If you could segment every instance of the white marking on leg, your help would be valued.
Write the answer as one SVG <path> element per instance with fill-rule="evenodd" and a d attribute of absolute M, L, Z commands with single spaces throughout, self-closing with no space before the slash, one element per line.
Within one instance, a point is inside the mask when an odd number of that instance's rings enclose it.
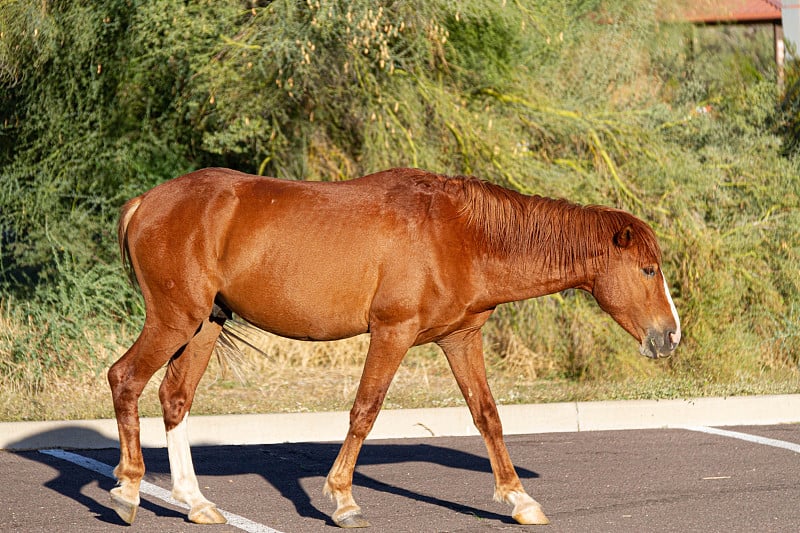
<path fill-rule="evenodd" d="M 114 480 L 113 467 L 93 459 L 59 449 L 46 449 L 39 452 L 71 463 Z M 281 533 L 281 532 L 262 524 L 255 522 L 236 514 L 221 510 L 219 511 L 228 521 L 229 525 L 250 533 Z M 169 504 L 180 508 L 189 509 L 185 503 L 173 499 L 169 491 L 148 482 L 141 481 L 141 492 L 150 496 L 160 499 Z"/>
<path fill-rule="evenodd" d="M 166 436 L 171 476 L 173 485 L 172 495 L 175 499 L 186 503 L 193 507 L 202 504 L 210 503 L 200 492 L 193 465 L 188 438 L 187 412 L 182 421 L 171 430 L 166 432 Z"/>
<path fill-rule="evenodd" d="M 671 296 L 667 282 L 662 270 L 662 278 L 664 286 L 664 290 L 668 301 L 670 306 L 671 311 L 676 324 L 676 331 L 674 335 L 674 341 L 676 345 L 680 342 L 681 336 L 681 328 L 680 319 L 676 308 Z"/>
<path fill-rule="evenodd" d="M 544 525 L 549 524 L 549 520 L 544 513 L 540 504 L 526 493 L 517 491 L 511 491 L 505 497 L 505 501 L 513 505 L 512 516 L 518 523 L 529 525 Z M 495 492 L 495 499 L 498 500 L 498 494 Z"/>

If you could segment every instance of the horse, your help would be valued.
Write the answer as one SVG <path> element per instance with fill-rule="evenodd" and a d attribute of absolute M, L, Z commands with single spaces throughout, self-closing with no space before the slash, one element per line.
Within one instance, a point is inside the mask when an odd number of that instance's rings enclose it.
<path fill-rule="evenodd" d="M 410 347 L 433 342 L 441 348 L 485 444 L 494 477 L 494 499 L 513 505 L 512 516 L 519 524 L 548 524 L 540 504 L 524 490 L 504 444 L 501 422 L 486 377 L 480 330 L 498 305 L 576 288 L 591 293 L 601 308 L 638 341 L 641 354 L 651 358 L 669 357 L 681 340 L 680 321 L 662 270 L 661 252 L 653 230 L 642 220 L 621 210 L 525 195 L 473 177 L 450 177 L 410 168 L 391 169 L 343 182 L 304 182 L 254 176 L 227 169 L 209 168 L 170 180 L 125 203 L 117 229 L 122 260 L 143 295 L 146 315 L 142 331 L 131 347 L 107 372 L 119 431 L 120 461 L 114 472 L 119 484 L 111 490 L 112 507 L 127 524 L 133 522 L 139 503 L 139 486 L 145 470 L 139 435 L 138 398 L 155 371 L 167 365 L 159 393 L 163 413 L 174 498 L 189 505 L 188 520 L 198 523 L 223 523 L 226 519 L 198 488 L 187 435 L 187 420 L 197 386 L 225 324 L 234 314 L 255 327 L 285 337 L 312 341 L 335 340 L 369 332 L 370 341 L 346 436 L 322 489 L 337 503 L 332 522 L 344 528 L 370 525 L 352 495 L 353 472 L 362 444 L 372 427 L 397 368 Z"/>

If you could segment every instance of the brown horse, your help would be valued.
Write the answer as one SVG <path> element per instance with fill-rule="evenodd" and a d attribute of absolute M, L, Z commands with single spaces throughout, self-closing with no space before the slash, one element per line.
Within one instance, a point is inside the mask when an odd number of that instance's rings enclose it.
<path fill-rule="evenodd" d="M 545 295 L 569 288 L 585 289 L 640 345 L 641 354 L 655 358 L 671 354 L 681 338 L 679 319 L 661 268 L 661 253 L 652 230 L 638 218 L 619 210 L 522 195 L 473 178 L 446 177 L 415 169 L 394 169 L 341 183 L 297 182 L 258 177 L 223 169 L 205 169 L 171 180 L 128 202 L 122 209 L 118 232 L 121 252 L 139 283 L 146 305 L 146 320 L 138 339 L 108 373 L 119 431 L 121 460 L 115 471 L 120 485 L 112 490 L 113 507 L 126 522 L 134 521 L 144 469 L 139 437 L 138 397 L 156 369 L 168 364 L 159 392 L 166 430 L 174 497 L 190 505 L 189 520 L 200 523 L 221 523 L 226 519 L 200 492 L 191 461 L 186 422 L 196 389 L 224 324 L 232 312 L 261 329 L 294 339 L 333 340 L 370 332 L 370 345 L 350 418 L 349 431 L 324 485 L 324 491 L 337 501 L 333 521 L 344 528 L 368 525 L 352 495 L 352 478 L 359 451 L 376 418 L 397 367 L 410 347 L 433 341 L 442 348 L 487 448 L 495 482 L 495 499 L 513 505 L 512 517 L 521 524 L 547 524 L 540 505 L 525 492 L 505 448 L 501 424 L 486 378 L 480 329 L 499 304 Z"/>

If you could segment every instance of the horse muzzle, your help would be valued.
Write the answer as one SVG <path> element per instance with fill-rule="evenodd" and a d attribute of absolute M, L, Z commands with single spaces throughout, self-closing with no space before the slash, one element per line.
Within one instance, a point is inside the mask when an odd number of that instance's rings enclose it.
<path fill-rule="evenodd" d="M 656 359 L 670 357 L 680 342 L 681 336 L 680 330 L 675 330 L 669 329 L 664 331 L 652 330 L 648 330 L 646 335 L 643 339 L 639 350 L 641 354 L 649 358 Z"/>

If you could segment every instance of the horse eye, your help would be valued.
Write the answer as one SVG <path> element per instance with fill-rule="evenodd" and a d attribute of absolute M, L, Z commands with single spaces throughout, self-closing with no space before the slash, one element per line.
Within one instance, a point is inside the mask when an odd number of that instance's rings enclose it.
<path fill-rule="evenodd" d="M 655 267 L 651 266 L 647 266 L 642 269 L 643 274 L 648 278 L 651 278 L 655 276 L 656 271 Z"/>

